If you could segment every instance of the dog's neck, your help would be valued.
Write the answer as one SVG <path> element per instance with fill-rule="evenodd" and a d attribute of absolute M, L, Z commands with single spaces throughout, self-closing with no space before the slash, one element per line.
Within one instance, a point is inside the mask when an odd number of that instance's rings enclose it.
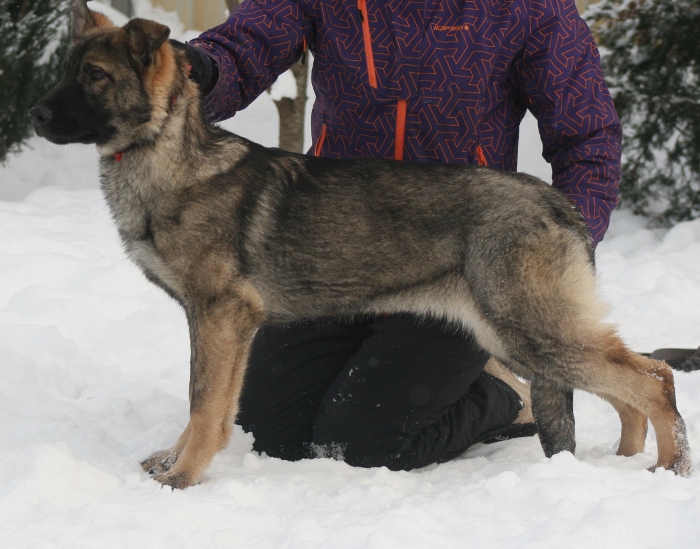
<path fill-rule="evenodd" d="M 122 150 L 118 151 L 112 154 L 114 161 L 118 163 L 122 161 L 129 151 L 136 147 L 136 145 L 132 145 Z M 170 117 L 172 113 L 174 107 L 177 102 L 179 97 L 177 93 L 173 93 L 170 98 L 170 104 L 167 112 L 167 116 Z"/>
<path fill-rule="evenodd" d="M 151 126 L 153 131 L 141 135 L 139 140 L 115 148 L 102 154 L 101 169 L 103 190 L 113 197 L 119 194 L 129 202 L 129 193 L 140 196 L 156 194 L 161 202 L 167 194 L 202 184 L 221 173 L 231 170 L 247 152 L 248 146 L 244 139 L 206 123 L 202 110 L 200 92 L 196 83 L 188 79 L 183 65 L 177 79 L 169 89 L 169 106 L 167 117 L 163 109 L 158 123 Z"/>
<path fill-rule="evenodd" d="M 101 171 L 103 188 L 109 196 L 130 201 L 129 195 L 137 196 L 158 195 L 158 204 L 163 202 L 167 194 L 203 184 L 219 174 L 230 171 L 247 152 L 249 146 L 245 140 L 210 124 L 205 121 L 201 101 L 201 93 L 198 84 L 188 78 L 189 70 L 184 54 L 167 46 L 166 54 L 174 56 L 168 60 L 175 62 L 174 77 L 162 92 L 152 118 L 132 140 L 102 152 Z"/>

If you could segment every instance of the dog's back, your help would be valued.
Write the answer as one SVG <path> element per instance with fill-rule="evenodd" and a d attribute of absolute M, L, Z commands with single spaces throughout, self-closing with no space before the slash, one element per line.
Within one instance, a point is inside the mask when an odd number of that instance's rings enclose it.
<path fill-rule="evenodd" d="M 398 292 L 405 297 L 444 278 L 468 276 L 476 286 L 491 287 L 495 279 L 512 280 L 520 251 L 542 240 L 563 256 L 582 253 L 593 262 L 586 225 L 567 198 L 539 180 L 523 174 L 508 174 L 472 166 L 397 163 L 389 160 L 335 161 L 257 149 L 252 150 L 245 166 L 259 166 L 261 171 L 272 169 L 276 177 L 247 179 L 237 173 L 236 180 L 244 192 L 245 211 L 252 213 L 245 218 L 238 237 L 242 269 L 263 288 L 268 318 L 282 321 L 335 314 L 345 309 L 352 314 L 364 309 L 372 310 Z M 444 310 L 426 307 L 424 313 L 445 314 Z M 387 307 L 401 307 L 398 302 Z"/>

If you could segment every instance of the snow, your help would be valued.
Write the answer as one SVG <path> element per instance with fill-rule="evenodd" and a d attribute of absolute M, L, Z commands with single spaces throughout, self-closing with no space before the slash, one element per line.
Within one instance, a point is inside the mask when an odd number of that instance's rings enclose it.
<path fill-rule="evenodd" d="M 291 71 L 287 71 L 282 73 L 271 87 L 269 91 L 272 99 L 278 101 L 284 98 L 296 99 L 297 95 L 297 87 L 296 80 Z"/>
<path fill-rule="evenodd" d="M 481 548 L 700 547 L 700 473 L 683 479 L 665 471 L 646 472 L 655 461 L 656 447 L 652 430 L 645 453 L 629 458 L 615 457 L 620 425 L 612 407 L 594 397 L 576 392 L 577 453 L 545 458 L 536 437 L 476 446 L 456 461 L 411 472 L 355 468 L 328 458 L 289 463 L 251 452 L 253 437 L 237 428 L 230 446 L 218 454 L 199 485 L 178 492 L 162 487 L 141 470 L 138 463 L 153 451 L 173 444 L 188 420 L 189 353 L 186 320 L 176 304 L 152 285 L 126 259 L 98 187 L 97 154 L 90 146 L 55 146 L 38 139 L 0 170 L 0 541 L 5 548 L 325 548 L 340 549 Z M 636 350 L 649 351 L 659 347 L 696 347 L 700 342 L 700 221 L 681 223 L 670 230 L 646 229 L 646 220 L 618 210 L 597 255 L 601 289 L 625 340 Z M 226 126 L 271 146 L 276 138 L 276 113 L 270 97 L 266 94 Z M 676 374 L 678 407 L 685 418 L 691 447 L 700 448 L 700 372 Z M 542 162 L 533 119 L 525 120 L 520 169 L 548 178 L 550 169 Z"/>

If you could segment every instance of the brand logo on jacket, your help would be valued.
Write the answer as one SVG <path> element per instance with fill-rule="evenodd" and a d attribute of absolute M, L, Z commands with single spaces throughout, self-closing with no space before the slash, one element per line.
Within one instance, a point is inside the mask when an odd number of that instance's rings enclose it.
<path fill-rule="evenodd" d="M 465 31 L 469 30 L 469 24 L 457 25 L 445 25 L 431 24 L 433 31 Z"/>

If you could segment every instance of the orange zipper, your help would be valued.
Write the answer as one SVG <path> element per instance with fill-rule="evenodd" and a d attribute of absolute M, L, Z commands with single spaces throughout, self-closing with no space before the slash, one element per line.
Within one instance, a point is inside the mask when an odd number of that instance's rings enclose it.
<path fill-rule="evenodd" d="M 314 151 L 315 156 L 320 156 L 322 148 L 326 138 L 327 132 L 327 127 L 325 123 L 324 123 L 321 130 L 321 134 L 316 144 Z"/>
<path fill-rule="evenodd" d="M 405 99 L 399 99 L 397 103 L 396 125 L 395 146 L 394 160 L 403 160 L 404 152 L 405 126 L 406 122 L 407 100 Z"/>
<path fill-rule="evenodd" d="M 306 64 L 307 53 L 308 47 L 307 41 L 305 37 L 303 37 L 302 44 L 302 50 L 300 62 L 304 65 Z"/>
<path fill-rule="evenodd" d="M 363 30 L 363 36 L 365 49 L 368 77 L 370 86 L 376 89 L 377 87 L 377 77 L 374 62 L 369 23 L 367 13 L 366 0 L 358 0 L 358 8 Z"/>
<path fill-rule="evenodd" d="M 480 166 L 487 167 L 488 163 L 484 154 L 483 149 L 480 143 L 479 143 L 476 148 L 477 158 L 477 164 Z"/>

